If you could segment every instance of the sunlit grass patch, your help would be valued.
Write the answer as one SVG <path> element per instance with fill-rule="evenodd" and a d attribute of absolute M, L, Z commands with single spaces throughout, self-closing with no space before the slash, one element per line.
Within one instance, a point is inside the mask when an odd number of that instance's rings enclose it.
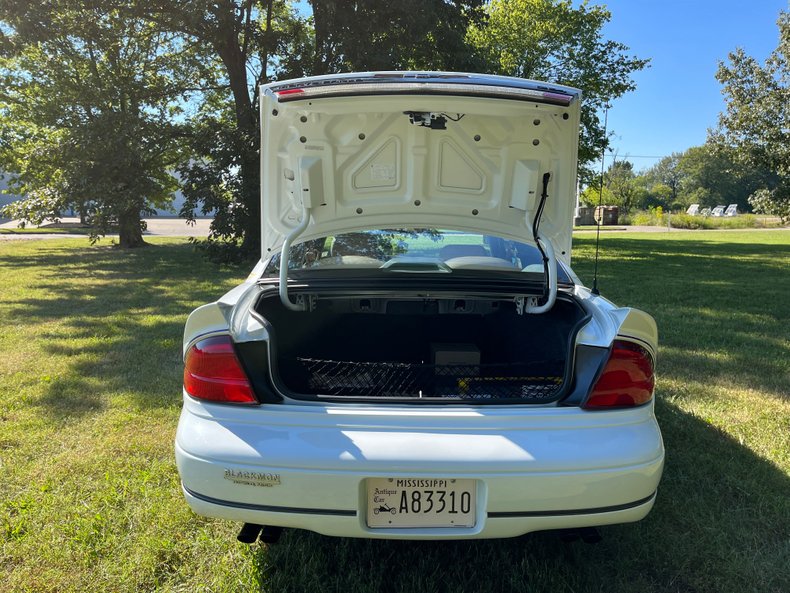
<path fill-rule="evenodd" d="M 237 524 L 198 518 L 185 506 L 171 450 L 180 406 L 181 334 L 189 310 L 215 298 L 247 276 L 247 268 L 223 268 L 206 262 L 182 240 L 152 239 L 154 246 L 129 253 L 73 240 L 0 243 L 0 566 L 2 591 L 456 591 L 670 591 L 725 592 L 790 590 L 790 402 L 790 232 L 765 232 L 603 234 L 599 274 L 602 293 L 619 304 L 642 308 L 657 317 L 661 342 L 658 363 L 657 412 L 667 447 L 667 466 L 654 510 L 642 523 L 603 528 L 604 542 L 594 546 L 562 544 L 553 534 L 533 534 L 514 540 L 440 543 L 337 540 L 303 532 L 287 532 L 277 547 L 236 543 Z M 574 268 L 589 285 L 592 277 L 593 235 L 575 237 Z"/>

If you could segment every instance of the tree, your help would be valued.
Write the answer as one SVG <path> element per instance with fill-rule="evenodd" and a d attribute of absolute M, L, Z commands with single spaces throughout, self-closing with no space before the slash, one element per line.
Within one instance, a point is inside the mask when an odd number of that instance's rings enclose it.
<path fill-rule="evenodd" d="M 638 208 L 654 208 L 659 206 L 666 210 L 678 209 L 680 205 L 677 201 L 677 193 L 669 186 L 662 183 L 650 183 L 649 179 L 644 176 L 637 177 L 637 183 L 644 188 L 644 197 L 642 202 L 638 204 Z"/>
<path fill-rule="evenodd" d="M 690 148 L 679 158 L 677 168 L 682 177 L 681 188 L 681 199 L 684 204 L 698 203 L 704 206 L 714 207 L 718 205 L 738 204 L 740 211 L 749 209 L 748 196 L 760 186 L 760 179 L 765 177 L 766 172 L 760 169 L 746 169 L 739 166 L 735 152 L 727 146 L 709 143 L 699 146 Z"/>
<path fill-rule="evenodd" d="M 599 175 L 580 193 L 580 202 L 587 207 L 597 207 L 599 202 L 603 205 L 614 205 L 616 200 L 616 199 L 610 190 L 605 186 L 601 189 L 600 180 L 600 175 Z"/>
<path fill-rule="evenodd" d="M 662 185 L 670 191 L 664 198 L 668 205 L 678 202 L 679 192 L 680 192 L 683 175 L 678 166 L 682 154 L 676 152 L 664 157 L 646 171 L 645 176 L 651 185 Z M 663 187 L 661 190 L 662 194 L 667 194 Z"/>
<path fill-rule="evenodd" d="M 380 0 L 359 0 L 352 2 L 341 0 L 310 0 L 315 36 L 312 75 L 346 71 L 427 69 L 435 70 L 477 71 L 482 65 L 467 42 L 466 33 L 470 23 L 481 24 L 483 0 L 401 0 L 397 2 L 387 2 Z"/>
<path fill-rule="evenodd" d="M 299 16 L 287 1 L 226 0 L 222 2 L 191 0 L 177 3 L 161 0 L 137 0 L 134 13 L 164 29 L 180 33 L 216 56 L 215 92 L 209 92 L 197 115 L 190 121 L 192 158 L 178 169 L 184 183 L 185 206 L 182 213 L 189 217 L 197 210 L 213 213 L 212 238 L 238 246 L 242 256 L 258 256 L 260 251 L 259 140 L 258 91 L 260 84 L 276 79 L 349 70 L 427 68 L 468 68 L 471 52 L 465 44 L 465 33 L 468 23 L 477 14 L 482 0 L 409 0 L 404 2 L 311 0 L 312 15 L 307 19 Z"/>
<path fill-rule="evenodd" d="M 610 166 L 605 175 L 605 187 L 611 192 L 612 200 L 612 204 L 619 206 L 622 211 L 626 213 L 630 212 L 634 207 L 642 196 L 643 191 L 637 182 L 632 163 L 624 160 L 619 161 L 615 160 Z"/>
<path fill-rule="evenodd" d="M 182 213 L 188 218 L 193 217 L 196 209 L 214 213 L 211 236 L 237 244 L 244 255 L 250 256 L 260 254 L 259 133 L 257 98 L 259 84 L 268 81 L 270 64 L 277 59 L 277 49 L 282 41 L 282 35 L 276 35 L 276 24 L 280 19 L 288 20 L 292 15 L 289 5 L 281 1 L 227 0 L 216 2 L 205 0 L 186 0 L 178 3 L 161 0 L 132 0 L 127 10 L 132 18 L 142 19 L 158 29 L 179 35 L 188 45 L 198 49 L 206 57 L 204 88 L 208 89 L 198 112 L 190 122 L 190 136 L 187 141 L 192 155 L 179 166 L 186 203 Z"/>
<path fill-rule="evenodd" d="M 628 48 L 623 44 L 603 38 L 603 28 L 612 16 L 603 6 L 591 6 L 584 2 L 577 7 L 569 0 L 492 0 L 485 8 L 487 18 L 483 25 L 472 24 L 469 31 L 470 42 L 480 53 L 489 71 L 500 74 L 549 81 L 583 89 L 582 120 L 579 155 L 580 170 L 583 182 L 589 183 L 592 173 L 585 165 L 596 159 L 609 143 L 598 114 L 615 99 L 636 88 L 631 74 L 646 67 L 649 62 L 627 54 Z"/>
<path fill-rule="evenodd" d="M 780 216 L 784 222 L 790 219 L 790 12 L 781 12 L 777 22 L 780 36 L 779 44 L 762 66 L 740 48 L 729 54 L 728 63 L 720 63 L 716 77 L 723 86 L 722 92 L 725 98 L 725 111 L 720 114 L 718 127 L 711 135 L 710 141 L 716 145 L 730 148 L 739 164 L 749 170 L 762 170 L 772 173 L 765 177 L 750 203 L 762 211 Z"/>
<path fill-rule="evenodd" d="M 173 116 L 179 111 L 190 55 L 176 38 L 126 16 L 120 10 L 97 7 L 94 3 L 53 0 L 40 4 L 6 1 L 0 9 L 3 34 L 0 49 L 0 80 L 0 166 L 11 174 L 11 187 L 28 198 L 6 207 L 6 215 L 34 222 L 58 216 L 70 206 L 81 210 L 94 224 L 93 238 L 117 227 L 121 247 L 143 246 L 141 214 L 168 204 L 177 185 L 168 171 L 178 160 L 179 127 L 173 123 Z"/>

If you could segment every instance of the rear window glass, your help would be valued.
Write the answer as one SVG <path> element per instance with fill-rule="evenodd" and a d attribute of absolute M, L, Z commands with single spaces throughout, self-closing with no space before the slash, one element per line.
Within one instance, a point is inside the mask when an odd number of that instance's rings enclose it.
<path fill-rule="evenodd" d="M 386 270 L 391 267 L 406 265 L 436 266 L 437 271 L 487 271 L 503 273 L 543 273 L 542 255 L 534 245 L 518 242 L 495 236 L 463 231 L 428 229 L 374 229 L 340 234 L 302 242 L 291 247 L 288 264 L 289 270 L 309 270 L 319 272 L 323 271 L 366 268 Z M 266 271 L 268 276 L 279 272 L 279 255 L 274 255 Z M 568 275 L 558 265 L 558 281 L 570 282 Z"/>

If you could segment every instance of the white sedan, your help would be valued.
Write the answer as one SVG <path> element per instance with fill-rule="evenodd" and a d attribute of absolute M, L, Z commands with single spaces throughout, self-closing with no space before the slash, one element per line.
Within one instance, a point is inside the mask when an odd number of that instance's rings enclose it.
<path fill-rule="evenodd" d="M 245 283 L 190 314 L 184 334 L 184 404 L 176 439 L 176 458 L 186 500 L 197 514 L 243 522 L 242 541 L 275 540 L 281 528 L 301 528 L 332 536 L 405 539 L 509 538 L 537 530 L 578 528 L 637 521 L 653 508 L 665 454 L 654 412 L 653 394 L 657 333 L 653 319 L 643 311 L 618 307 L 582 285 L 571 269 L 571 237 L 576 184 L 580 91 L 566 87 L 503 77 L 449 73 L 386 73 L 326 76 L 275 83 L 262 87 L 262 258 Z"/>

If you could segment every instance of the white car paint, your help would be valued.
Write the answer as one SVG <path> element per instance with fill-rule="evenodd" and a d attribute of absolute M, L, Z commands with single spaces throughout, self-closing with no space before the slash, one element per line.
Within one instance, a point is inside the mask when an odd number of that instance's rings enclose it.
<path fill-rule="evenodd" d="M 652 402 L 635 408 L 593 411 L 551 403 L 522 405 L 427 405 L 294 400 L 286 396 L 279 404 L 237 406 L 196 400 L 186 392 L 176 439 L 176 459 L 187 502 L 197 514 L 256 524 L 306 529 L 333 536 L 404 539 L 453 539 L 510 537 L 537 530 L 594 526 L 640 520 L 652 509 L 663 467 L 664 449 Z M 236 343 L 267 341 L 271 334 L 250 308 L 263 289 L 257 282 L 270 258 L 299 224 L 308 205 L 311 213 L 302 240 L 360 228 L 415 225 L 494 233 L 521 241 L 531 241 L 535 202 L 531 195 L 518 195 L 516 180 L 521 173 L 528 191 L 537 191 L 538 174 L 550 169 L 553 173 L 541 232 L 577 285 L 566 289 L 591 317 L 576 335 L 575 345 L 607 349 L 616 338 L 640 343 L 656 358 L 657 332 L 653 319 L 642 311 L 619 307 L 584 288 L 569 268 L 578 122 L 578 92 L 569 89 L 569 106 L 478 97 L 414 96 L 405 101 L 411 111 L 470 113 L 449 129 L 446 144 L 403 118 L 404 97 L 322 98 L 307 106 L 304 101 L 279 102 L 272 85 L 262 91 L 263 139 L 263 258 L 244 283 L 212 303 L 196 308 L 186 323 L 183 346 L 185 354 L 197 340 L 214 335 L 230 335 Z M 476 524 L 472 527 L 372 529 L 366 525 L 366 479 L 375 478 L 466 478 L 476 480 Z M 444 181 L 441 157 L 426 162 L 426 154 L 441 155 L 442 146 L 450 146 L 476 175 L 478 189 L 456 168 L 452 169 L 467 185 L 453 192 Z M 362 187 L 355 181 L 366 169 L 378 171 L 391 186 Z"/>
<path fill-rule="evenodd" d="M 303 210 L 309 209 L 307 225 L 300 238 L 309 239 L 357 229 L 420 226 L 485 232 L 519 241 L 532 240 L 531 228 L 542 187 L 542 175 L 550 172 L 549 193 L 541 223 L 541 236 L 551 243 L 560 261 L 570 264 L 572 220 L 575 205 L 578 140 L 581 92 L 567 87 L 504 77 L 443 73 L 441 85 L 457 80 L 458 94 L 412 94 L 343 96 L 284 102 L 277 97 L 278 89 L 325 78 L 340 82 L 365 75 L 340 75 L 274 83 L 261 87 L 262 141 L 262 225 L 264 258 L 278 250 L 288 235 L 304 221 Z M 537 88 L 567 96 L 567 105 L 533 100 L 513 100 L 460 94 L 476 78 L 491 84 L 519 85 L 516 91 L 533 94 Z M 444 134 L 413 124 L 405 111 L 448 115 Z M 432 88 L 427 73 L 381 73 L 405 77 L 402 83 Z"/>
<path fill-rule="evenodd" d="M 493 538 L 514 536 L 538 529 L 590 526 L 641 520 L 652 507 L 663 465 L 663 446 L 651 405 L 613 414 L 588 412 L 575 408 L 471 407 L 467 408 L 388 406 L 318 406 L 286 405 L 248 409 L 200 403 L 185 395 L 184 417 L 177 436 L 177 458 L 188 502 L 199 514 L 266 525 L 303 528 L 334 536 L 415 539 Z M 471 478 L 478 481 L 478 522 L 473 528 L 371 530 L 365 524 L 364 480 L 373 477 Z M 239 485 L 222 477 L 227 470 L 276 474 L 280 483 L 271 486 Z"/>

